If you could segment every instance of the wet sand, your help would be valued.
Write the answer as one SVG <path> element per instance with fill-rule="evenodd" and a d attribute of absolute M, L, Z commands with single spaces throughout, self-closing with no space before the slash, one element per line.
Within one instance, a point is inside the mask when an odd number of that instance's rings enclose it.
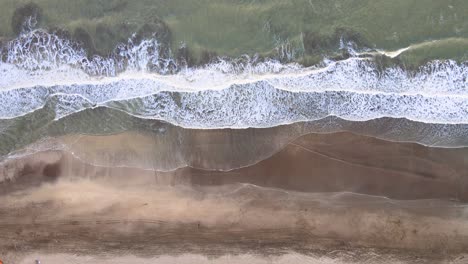
<path fill-rule="evenodd" d="M 309 134 L 288 142 L 286 137 L 280 140 L 283 146 L 268 146 L 267 142 L 258 142 L 260 150 L 252 150 L 258 147 L 243 142 L 233 141 L 229 134 L 221 134 L 216 137 L 211 131 L 206 134 L 213 139 L 211 144 L 195 144 L 181 146 L 182 151 L 174 145 L 156 141 L 151 137 L 133 132 L 105 136 L 67 136 L 58 139 L 65 148 L 55 151 L 46 151 L 5 162 L 2 167 L 4 178 L 16 178 L 17 184 L 0 186 L 6 191 L 17 188 L 22 179 L 29 184 L 40 182 L 39 178 L 46 180 L 52 180 L 58 177 L 93 178 L 103 178 L 125 182 L 131 177 L 154 177 L 166 184 L 180 184 L 206 186 L 221 186 L 226 184 L 245 183 L 288 190 L 308 192 L 351 192 L 400 199 L 448 199 L 467 201 L 468 149 L 434 148 L 411 143 L 397 143 L 346 132 L 327 134 Z M 264 159 L 259 161 L 251 158 L 260 152 L 264 153 Z M 234 165 L 233 160 L 240 167 L 227 170 L 217 170 L 221 167 L 230 168 Z M 171 153 L 177 153 L 182 156 L 176 163 L 172 158 L 177 157 Z M 167 171 L 165 169 L 172 166 L 179 169 Z M 209 165 L 215 163 L 219 164 L 211 170 Z M 27 177 L 17 177 L 22 174 Z M 277 149 L 277 153 L 270 153 Z"/>
<path fill-rule="evenodd" d="M 129 133 L 105 136 L 107 144 L 97 145 L 91 135 L 66 150 L 41 152 L 2 163 L 3 180 L 0 186 L 0 253 L 15 263 L 28 263 L 37 253 L 53 264 L 69 259 L 104 258 L 101 263 L 115 263 L 130 258 L 137 263 L 148 263 L 149 259 L 156 258 L 153 263 L 168 263 L 175 261 L 191 263 L 207 263 L 202 259 L 208 256 L 213 263 L 224 263 L 222 259 L 233 254 L 233 263 L 251 259 L 251 263 L 261 263 L 276 256 L 272 263 L 291 263 L 288 258 L 297 258 L 299 264 L 304 258 L 313 263 L 359 263 L 373 257 L 382 263 L 391 263 L 393 259 L 405 263 L 429 263 L 453 260 L 465 254 L 468 247 L 468 212 L 463 202 L 468 199 L 466 191 L 466 149 L 432 148 L 410 143 L 397 143 L 349 133 L 319 134 L 308 134 L 285 144 L 282 150 L 259 162 L 239 169 L 220 171 L 187 167 L 165 172 L 132 167 L 116 167 L 122 159 L 110 155 L 132 149 L 144 150 L 152 148 L 143 137 Z M 95 166 L 83 161 L 90 159 L 87 153 L 96 153 L 97 148 L 108 154 L 106 159 L 110 166 Z M 230 142 L 221 140 L 221 145 L 225 148 Z M 210 156 L 205 156 L 205 161 L 210 164 Z M 124 141 L 125 136 L 134 140 Z M 115 261 L 115 255 L 123 257 Z"/>

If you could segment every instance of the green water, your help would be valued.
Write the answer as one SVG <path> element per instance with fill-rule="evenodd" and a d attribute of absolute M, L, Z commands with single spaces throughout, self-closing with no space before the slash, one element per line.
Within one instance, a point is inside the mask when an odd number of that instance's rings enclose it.
<path fill-rule="evenodd" d="M 111 51 L 116 44 L 126 40 L 130 35 L 156 19 L 162 20 L 170 30 L 169 42 L 175 52 L 182 43 L 186 44 L 196 61 L 205 54 L 235 57 L 245 54 L 259 54 L 267 56 L 275 56 L 278 47 L 287 47 L 294 55 L 294 60 L 308 64 L 313 64 L 336 51 L 339 38 L 344 36 L 364 47 L 393 50 L 432 40 L 443 40 L 433 44 L 429 43 L 401 56 L 406 64 L 418 64 L 434 59 L 453 59 L 464 62 L 468 56 L 468 21 L 465 17 L 468 13 L 468 1 L 464 0 L 294 0 L 196 0 L 88 0 L 74 1 L 52 0 L 33 0 L 42 10 L 43 15 L 39 26 L 49 28 L 63 28 L 73 33 L 77 28 L 84 29 L 91 37 L 93 45 L 97 53 L 105 54 Z M 0 19 L 0 36 L 10 38 L 14 36 L 11 21 L 15 9 L 31 1 L 1 0 Z"/>

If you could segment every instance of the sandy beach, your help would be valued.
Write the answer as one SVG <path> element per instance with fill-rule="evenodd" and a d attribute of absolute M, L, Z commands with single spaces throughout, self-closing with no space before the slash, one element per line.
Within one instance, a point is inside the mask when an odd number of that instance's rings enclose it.
<path fill-rule="evenodd" d="M 137 263 L 206 263 L 205 256 L 211 256 L 208 261 L 214 263 L 224 263 L 226 257 L 233 254 L 232 263 L 250 260 L 254 263 L 291 263 L 289 258 L 317 263 L 347 263 L 364 259 L 370 248 L 380 260 L 398 259 L 405 263 L 434 260 L 454 260 L 466 252 L 468 238 L 467 209 L 459 202 L 467 199 L 464 176 L 467 169 L 462 160 L 467 149 L 432 148 L 410 143 L 397 143 L 349 133 L 319 134 L 308 134 L 285 144 L 283 148 L 270 157 L 246 167 L 225 171 L 205 170 L 187 167 L 165 172 L 132 167 L 97 166 L 84 162 L 95 155 L 87 156 L 87 150 L 92 153 L 117 153 L 131 149 L 144 150 L 150 139 L 132 133 L 106 136 L 105 144 L 95 145 L 92 136 L 82 138 L 66 151 L 46 151 L 19 158 L 3 164 L 12 175 L 1 184 L 0 208 L 1 252 L 10 258 L 27 263 L 38 254 L 50 263 L 91 258 L 104 258 L 99 263 L 118 263 L 130 258 Z M 363 252 L 352 257 L 332 255 L 336 252 Z M 132 145 L 118 144 L 127 136 L 132 136 Z M 217 148 L 228 148 L 232 141 L 221 141 Z M 210 163 L 209 155 L 204 162 Z"/>

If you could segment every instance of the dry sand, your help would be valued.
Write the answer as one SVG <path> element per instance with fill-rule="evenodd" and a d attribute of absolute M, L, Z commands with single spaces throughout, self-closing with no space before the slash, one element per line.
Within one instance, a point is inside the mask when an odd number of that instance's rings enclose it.
<path fill-rule="evenodd" d="M 337 264 L 360 263 L 370 263 L 377 264 L 390 263 L 395 264 L 410 263 L 414 264 L 423 263 L 431 263 L 464 264 L 468 255 L 463 255 L 445 260 L 428 260 L 421 257 L 404 258 L 391 255 L 381 255 L 374 253 L 370 253 L 367 255 L 361 255 L 359 260 L 345 252 L 338 252 L 337 256 L 313 256 L 294 253 L 287 253 L 283 255 L 270 257 L 246 254 L 240 255 L 229 255 L 217 257 L 207 257 L 202 255 L 190 254 L 186 254 L 178 256 L 162 256 L 154 258 L 144 258 L 133 256 L 107 257 L 85 256 L 68 255 L 64 254 L 46 255 L 40 253 L 32 254 L 22 259 L 18 264 L 29 264 L 40 258 L 41 263 L 53 264 L 76 263 L 122 264 L 126 264 L 130 263 L 135 264 L 203 264 L 207 263 L 212 264 L 274 264 Z"/>

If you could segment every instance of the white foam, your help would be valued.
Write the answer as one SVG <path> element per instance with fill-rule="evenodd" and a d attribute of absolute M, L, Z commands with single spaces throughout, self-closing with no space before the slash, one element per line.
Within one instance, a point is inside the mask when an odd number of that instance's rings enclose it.
<path fill-rule="evenodd" d="M 231 61 L 220 59 L 215 63 L 199 68 L 181 68 L 174 74 L 168 74 L 175 65 L 172 59 L 162 56 L 158 40 L 145 40 L 136 46 L 131 39 L 127 43 L 119 45 L 113 57 L 104 58 L 98 56 L 88 59 L 84 50 L 72 42 L 41 30 L 35 30 L 24 34 L 8 44 L 7 63 L 0 63 L 1 76 L 0 81 L 0 118 L 7 119 L 18 117 L 43 107 L 52 102 L 57 119 L 89 107 L 104 106 L 116 108 L 140 117 L 165 120 L 184 127 L 211 128 L 223 128 L 266 127 L 302 121 L 316 120 L 331 115 L 350 120 L 362 121 L 383 117 L 395 117 L 430 123 L 468 124 L 468 66 L 451 61 L 429 63 L 412 77 L 400 68 L 390 68 L 378 71 L 371 60 L 354 58 L 343 61 L 330 63 L 321 68 L 303 68 L 296 64 L 284 64 L 271 60 L 259 63 L 252 63 L 257 60 L 247 57 Z"/>
<path fill-rule="evenodd" d="M 184 127 L 203 128 L 226 128 L 267 127 L 303 121 L 310 121 L 320 119 L 332 115 L 348 120 L 359 121 L 364 121 L 382 117 L 406 118 L 415 121 L 429 123 L 464 124 L 468 122 L 468 97 L 439 95 L 429 96 L 418 94 L 405 94 L 374 92 L 338 91 L 303 92 L 291 92 L 277 89 L 265 82 L 257 82 L 253 84 L 232 86 L 228 89 L 212 91 L 188 92 L 162 92 L 152 95 L 134 99 L 117 101 L 105 103 L 106 106 L 112 107 L 140 117 L 164 120 Z"/>
<path fill-rule="evenodd" d="M 370 62 L 357 59 L 351 59 L 346 61 L 335 63 L 322 69 L 310 69 L 283 73 L 259 75 L 254 74 L 236 79 L 235 74 L 222 72 L 218 70 L 203 69 L 183 72 L 168 76 L 128 73 L 116 78 L 97 79 L 71 84 L 10 89 L 0 90 L 0 103 L 4 106 L 0 110 L 1 118 L 12 118 L 23 115 L 42 107 L 53 98 L 57 119 L 83 109 L 98 106 L 106 106 L 118 109 L 140 117 L 165 120 L 184 127 L 208 128 L 223 128 L 266 127 L 302 121 L 317 120 L 329 115 L 337 116 L 348 120 L 363 121 L 383 117 L 407 118 L 411 120 L 429 123 L 439 123 L 462 124 L 468 123 L 468 84 L 465 76 L 468 72 L 465 66 L 450 62 L 429 64 L 422 72 L 411 78 L 399 69 L 389 69 L 381 76 L 372 67 Z M 193 76 L 194 82 L 187 81 L 186 76 Z M 200 76 L 195 74 L 199 71 L 203 73 L 214 73 Z"/>
<path fill-rule="evenodd" d="M 127 43 L 122 43 L 117 46 L 113 56 L 103 57 L 96 55 L 91 58 L 88 56 L 86 50 L 75 42 L 65 38 L 61 38 L 42 29 L 38 29 L 22 33 L 19 37 L 8 43 L 7 48 L 7 55 L 6 62 L 17 65 L 21 68 L 32 71 L 37 70 L 53 70 L 65 65 L 80 69 L 91 75 L 102 76 L 114 76 L 118 73 L 124 70 L 146 70 L 150 68 L 157 72 L 164 73 L 169 71 L 169 67 L 172 62 L 172 58 L 163 58 L 161 50 L 161 46 L 157 39 L 146 39 L 137 44 L 133 42 L 133 37 L 129 39 Z"/>

